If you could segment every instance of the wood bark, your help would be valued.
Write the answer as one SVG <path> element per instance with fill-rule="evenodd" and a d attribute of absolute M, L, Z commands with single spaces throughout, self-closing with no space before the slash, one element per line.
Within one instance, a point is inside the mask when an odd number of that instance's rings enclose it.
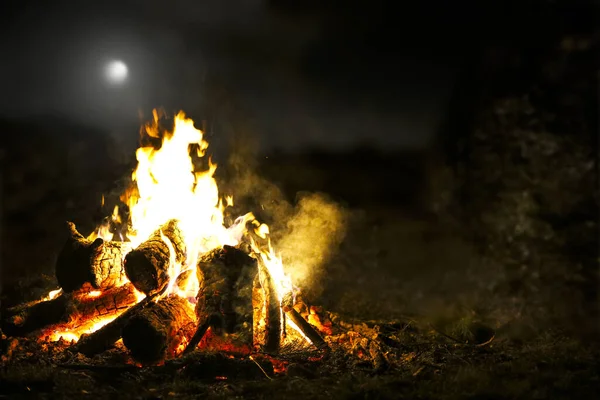
<path fill-rule="evenodd" d="M 250 335 L 252 320 L 251 297 L 252 277 L 256 272 L 256 260 L 249 256 L 243 251 L 238 248 L 227 245 L 207 253 L 200 258 L 197 265 L 197 273 L 199 284 L 199 290 L 197 295 L 196 312 L 200 327 L 209 317 L 221 322 L 212 328 L 230 333 L 246 329 Z"/>
<path fill-rule="evenodd" d="M 92 295 L 93 292 L 82 293 L 73 297 L 72 301 L 67 308 L 67 315 L 69 319 L 67 326 L 70 328 L 76 328 L 91 323 L 97 322 L 105 318 L 112 316 L 116 316 L 135 304 L 137 300 L 135 289 L 130 282 L 124 285 L 105 290 L 97 296 Z"/>
<path fill-rule="evenodd" d="M 147 307 L 152 304 L 154 299 L 158 294 L 148 296 L 138 303 L 128 309 L 108 324 L 93 333 L 82 335 L 79 340 L 75 348 L 79 352 L 87 356 L 92 356 L 104 352 L 113 346 L 122 336 L 122 330 L 124 326 L 131 317 L 137 314 Z"/>
<path fill-rule="evenodd" d="M 122 330 L 123 342 L 130 352 L 133 358 L 144 364 L 153 364 L 176 356 L 183 350 L 182 346 L 186 346 L 193 334 L 196 326 L 196 319 L 192 308 L 186 299 L 173 295 L 151 304 L 134 315 L 127 321 Z"/>
<path fill-rule="evenodd" d="M 93 279 L 90 282 L 94 288 L 98 289 L 103 288 L 108 288 L 121 285 L 127 281 L 124 268 L 124 260 L 126 255 L 132 250 L 131 242 L 105 241 L 98 237 L 92 244 L 92 256 L 90 264 Z"/>
<path fill-rule="evenodd" d="M 128 278 L 138 290 L 146 294 L 152 294 L 161 291 L 168 283 L 170 278 L 168 272 L 171 259 L 169 247 L 163 237 L 170 241 L 175 252 L 174 257 L 175 261 L 183 264 L 186 257 L 186 248 L 182 231 L 178 228 L 176 220 L 170 220 L 158 229 L 144 242 L 135 249 L 128 253 L 125 259 L 125 272 Z"/>
<path fill-rule="evenodd" d="M 55 330 L 74 329 L 88 324 L 92 324 L 104 318 L 119 314 L 124 310 L 135 304 L 137 300 L 134 288 L 131 284 L 127 284 L 102 291 L 98 296 L 90 295 L 91 292 L 64 293 L 56 298 L 51 300 L 33 302 L 7 310 L 7 316 L 2 323 L 2 329 L 12 336 L 25 336 L 33 332 L 46 328 Z"/>
<path fill-rule="evenodd" d="M 281 310 L 275 287 L 268 271 L 265 267 L 261 265 L 259 271 L 254 280 L 252 297 L 253 315 L 253 344 L 259 351 L 273 354 L 279 351 L 281 339 Z"/>
<path fill-rule="evenodd" d="M 93 288 L 102 289 L 120 285 L 125 277 L 124 273 L 123 262 L 125 254 L 131 250 L 131 245 L 127 242 L 106 242 L 100 238 L 93 241 L 88 240 L 79 233 L 72 222 L 66 222 L 69 230 L 69 237 L 58 256 L 55 267 L 55 273 L 58 283 L 65 293 L 79 290 L 88 282 Z"/>
<path fill-rule="evenodd" d="M 6 310 L 5 315 L 2 321 L 2 331 L 10 336 L 25 336 L 46 326 L 62 322 L 66 322 L 66 314 L 70 299 L 70 295 L 64 293 L 54 299 L 45 301 L 37 301 L 31 302 Z"/>

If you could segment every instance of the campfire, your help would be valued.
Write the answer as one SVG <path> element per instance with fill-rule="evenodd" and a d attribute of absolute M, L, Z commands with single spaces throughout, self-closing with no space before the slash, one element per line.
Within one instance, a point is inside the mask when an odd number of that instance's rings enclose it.
<path fill-rule="evenodd" d="M 217 166 L 204 156 L 208 145 L 199 129 L 181 112 L 175 116 L 172 128 L 162 128 L 162 116 L 155 110 L 153 120 L 143 127 L 141 145 L 136 152 L 137 166 L 132 175 L 132 184 L 120 197 L 124 207 L 115 206 L 113 213 L 89 235 L 83 236 L 72 222 L 66 223 L 67 241 L 57 257 L 55 273 L 60 288 L 52 291 L 43 299 L 9 309 L 3 318 L 3 332 L 11 336 L 32 336 L 41 341 L 62 341 L 75 350 L 88 356 L 102 353 L 119 343 L 126 348 L 133 361 L 141 365 L 155 365 L 197 350 L 211 349 L 251 358 L 257 354 L 275 356 L 291 347 L 307 347 L 327 355 L 333 335 L 331 321 L 320 308 L 308 306 L 287 272 L 281 258 L 271 244 L 268 227 L 249 213 L 232 218 L 225 218 L 226 210 L 233 205 L 234 198 L 220 194 L 214 175 Z M 197 171 L 198 160 L 206 162 L 207 168 Z"/>

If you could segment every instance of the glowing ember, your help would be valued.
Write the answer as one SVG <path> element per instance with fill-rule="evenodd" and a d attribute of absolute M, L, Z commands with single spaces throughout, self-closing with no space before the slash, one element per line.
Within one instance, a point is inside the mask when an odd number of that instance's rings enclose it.
<path fill-rule="evenodd" d="M 86 324 L 75 329 L 55 330 L 48 334 L 48 339 L 52 341 L 65 340 L 69 342 L 73 341 L 77 342 L 82 335 L 92 333 L 106 325 L 115 319 L 119 314 L 107 317 L 106 317 L 96 321 L 92 321 Z"/>

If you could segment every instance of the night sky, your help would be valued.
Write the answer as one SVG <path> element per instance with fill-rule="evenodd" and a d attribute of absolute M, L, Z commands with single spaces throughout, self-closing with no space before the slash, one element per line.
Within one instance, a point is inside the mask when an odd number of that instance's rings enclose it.
<path fill-rule="evenodd" d="M 365 2 L 266 0 L 207 0 L 125 0 L 115 1 L 4 1 L 2 13 L 3 31 L 0 37 L 3 53 L 0 69 L 0 114 L 7 116 L 35 115 L 53 113 L 117 134 L 133 134 L 129 128 L 138 124 L 140 111 L 147 117 L 153 107 L 162 106 L 168 111 L 183 109 L 196 119 L 207 119 L 211 124 L 211 140 L 219 140 L 220 130 L 229 114 L 220 111 L 233 105 L 252 125 L 264 148 L 298 149 L 303 146 L 320 146 L 338 149 L 366 142 L 386 148 L 421 148 L 429 143 L 444 114 L 457 71 L 494 13 L 493 7 L 484 11 L 473 1 L 445 2 L 426 1 L 400 7 L 395 2 L 375 0 Z M 110 59 L 121 59 L 129 66 L 129 78 L 123 86 L 113 87 L 104 79 L 103 68 Z"/>

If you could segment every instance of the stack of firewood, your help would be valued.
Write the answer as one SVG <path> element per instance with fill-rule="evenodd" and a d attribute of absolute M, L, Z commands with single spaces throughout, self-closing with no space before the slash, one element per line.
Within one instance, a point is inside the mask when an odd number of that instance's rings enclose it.
<path fill-rule="evenodd" d="M 142 363 L 155 363 L 195 349 L 209 330 L 218 335 L 226 335 L 246 343 L 258 351 L 274 354 L 278 352 L 286 330 L 286 319 L 291 320 L 316 347 L 325 349 L 327 346 L 317 331 L 300 313 L 302 306 L 293 302 L 291 294 L 280 301 L 267 268 L 243 247 L 223 246 L 200 256 L 196 270 L 199 286 L 195 299 L 186 299 L 166 291 L 173 277 L 169 276 L 169 266 L 172 260 L 184 265 L 187 253 L 183 235 L 174 219 L 159 228 L 144 242 L 133 250 L 129 242 L 105 241 L 100 238 L 90 241 L 77 232 L 74 224 L 68 223 L 70 234 L 57 259 L 55 273 L 62 292 L 57 297 L 33 302 L 6 310 L 2 319 L 2 331 L 11 336 L 35 335 L 42 337 L 56 331 L 90 331 L 81 336 L 75 345 L 76 350 L 89 356 L 105 351 L 121 339 L 133 358 Z M 176 279 L 176 284 L 184 281 L 192 271 L 188 270 Z M 97 330 L 93 325 L 106 320 L 111 320 Z"/>

